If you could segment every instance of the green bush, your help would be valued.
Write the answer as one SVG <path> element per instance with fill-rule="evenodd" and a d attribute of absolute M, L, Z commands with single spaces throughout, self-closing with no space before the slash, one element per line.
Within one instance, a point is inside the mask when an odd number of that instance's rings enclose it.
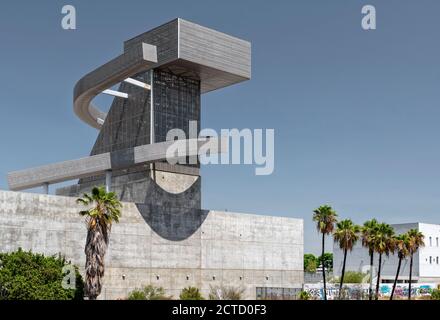
<path fill-rule="evenodd" d="M 212 300 L 241 300 L 243 295 L 244 289 L 241 288 L 229 287 L 221 285 L 219 286 L 211 286 L 210 288 L 209 299 Z"/>
<path fill-rule="evenodd" d="M 301 290 L 298 295 L 298 299 L 301 300 L 310 300 L 311 298 L 311 297 L 310 293 L 304 290 Z"/>
<path fill-rule="evenodd" d="M 315 273 L 318 266 L 318 258 L 312 254 L 304 254 L 304 271 L 306 272 Z"/>
<path fill-rule="evenodd" d="M 198 288 L 192 287 L 187 287 L 182 290 L 180 294 L 180 300 L 204 300 L 204 299 L 200 292 Z"/>
<path fill-rule="evenodd" d="M 369 275 L 361 272 L 349 271 L 347 271 L 344 276 L 344 284 L 353 284 L 368 283 L 369 281 Z M 329 280 L 330 283 L 340 284 L 340 277 L 334 277 Z"/>
<path fill-rule="evenodd" d="M 433 289 L 431 293 L 431 299 L 436 300 L 440 300 L 440 290 L 438 289 Z"/>
<path fill-rule="evenodd" d="M 357 284 L 362 283 L 365 281 L 363 280 L 368 278 L 368 275 L 361 272 L 349 271 L 347 271 L 344 276 L 344 283 L 351 284 Z"/>
<path fill-rule="evenodd" d="M 75 289 L 64 289 L 62 285 L 64 278 L 69 274 L 63 274 L 63 267 L 69 264 L 62 256 L 55 256 L 45 257 L 45 255 L 22 251 L 21 247 L 18 251 L 10 253 L 0 253 L 0 300 L 60 300 L 83 299 L 83 290 L 84 284 L 77 267 L 74 267 L 75 273 Z"/>
<path fill-rule="evenodd" d="M 128 297 L 128 300 L 167 300 L 171 299 L 171 298 L 165 295 L 165 290 L 161 287 L 155 287 L 151 285 L 147 285 L 149 286 L 146 286 L 141 289 L 136 289 L 131 292 Z"/>

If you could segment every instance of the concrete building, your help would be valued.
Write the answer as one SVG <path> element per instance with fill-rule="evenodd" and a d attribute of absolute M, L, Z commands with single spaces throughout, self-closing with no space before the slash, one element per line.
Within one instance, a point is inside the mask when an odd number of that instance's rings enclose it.
<path fill-rule="evenodd" d="M 211 143 L 211 152 L 224 152 L 224 145 L 221 138 L 191 138 L 200 132 L 201 94 L 251 79 L 251 43 L 181 19 L 176 19 L 124 42 L 124 53 L 81 78 L 74 88 L 74 111 L 81 120 L 100 131 L 89 156 L 82 158 L 9 173 L 8 178 L 11 191 L 20 191 L 41 185 L 47 194 L 50 184 L 77 179 L 77 184 L 56 190 L 57 196 L 28 194 L 15 192 L 0 192 L 0 251 L 10 251 L 20 247 L 47 254 L 61 253 L 80 266 L 84 265 L 83 250 L 86 232 L 83 222 L 78 216 L 79 207 L 75 203 L 75 197 L 97 185 L 105 185 L 107 189 L 115 192 L 124 203 L 123 216 L 120 223 L 113 228 L 108 256 L 104 290 L 101 298 L 123 298 L 131 290 L 144 284 L 160 285 L 176 298 L 183 287 L 198 286 L 206 295 L 210 286 L 219 284 L 243 287 L 246 298 L 264 297 L 272 294 L 294 295 L 303 283 L 303 220 L 201 210 L 201 177 L 197 157 L 201 147 Z M 167 133 L 172 129 L 181 129 L 188 138 L 177 141 L 189 146 L 185 157 L 197 159 L 193 164 L 172 164 L 166 150 L 176 141 L 167 141 Z M 93 98 L 100 93 L 114 96 L 109 112 L 105 113 L 91 103 Z M 191 132 L 189 121 L 197 123 L 196 132 Z M 119 84 L 118 90 L 110 89 Z"/>
<path fill-rule="evenodd" d="M 156 212 L 149 205 L 130 203 L 124 203 L 121 222 L 112 227 L 109 249 L 106 258 L 106 271 L 101 299 L 125 298 L 130 291 L 143 285 L 161 286 L 177 299 L 182 288 L 189 286 L 197 286 L 206 297 L 211 286 L 226 285 L 244 289 L 245 298 L 254 299 L 258 293 L 287 291 L 293 295 L 303 284 L 303 221 L 298 219 L 202 210 Z M 83 208 L 75 203 L 75 198 L 38 194 L 4 191 L 0 191 L 0 252 L 14 251 L 20 247 L 49 255 L 61 252 L 76 265 L 83 267 L 85 263 L 84 249 L 86 233 L 85 221 L 77 213 Z"/>
<path fill-rule="evenodd" d="M 414 255 L 413 276 L 413 281 L 420 283 L 440 283 L 440 247 L 439 243 L 440 239 L 440 225 L 436 224 L 416 223 L 407 223 L 405 224 L 392 224 L 396 234 L 404 233 L 411 229 L 416 229 L 423 233 L 425 237 L 425 247 L 423 247 Z M 355 271 L 366 272 L 370 262 L 368 252 L 360 243 L 355 246 L 352 252 L 347 254 L 346 270 Z M 398 261 L 397 255 L 392 255 L 388 257 L 384 256 L 383 261 L 381 275 L 382 282 L 386 283 L 394 281 L 396 273 Z M 343 252 L 339 248 L 337 244 L 334 244 L 333 252 L 334 254 L 334 276 L 340 276 L 342 268 L 343 258 Z M 399 279 L 399 282 L 409 282 L 409 259 L 405 259 L 402 263 Z M 375 254 L 375 265 L 377 268 L 378 256 Z"/>

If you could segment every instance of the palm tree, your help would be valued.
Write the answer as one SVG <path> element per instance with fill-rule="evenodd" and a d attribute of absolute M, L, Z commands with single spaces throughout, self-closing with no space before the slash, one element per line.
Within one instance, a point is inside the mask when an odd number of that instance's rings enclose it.
<path fill-rule="evenodd" d="M 104 275 L 104 259 L 108 245 L 111 228 L 113 222 L 118 222 L 121 215 L 121 209 L 122 205 L 114 192 L 106 192 L 105 187 L 93 187 L 91 195 L 85 193 L 82 198 L 77 199 L 77 203 L 90 207 L 88 210 L 80 211 L 80 215 L 86 217 L 87 231 L 87 236 L 85 248 L 86 261 L 85 266 L 85 294 L 91 300 L 95 300 L 101 292 L 102 286 L 102 279 Z"/>
<path fill-rule="evenodd" d="M 324 257 L 325 249 L 325 236 L 332 233 L 334 228 L 334 224 L 337 220 L 337 213 L 333 210 L 331 206 L 325 205 L 314 210 L 313 221 L 317 222 L 317 228 L 318 232 L 322 233 L 322 257 Z M 322 262 L 322 267 L 324 290 L 324 300 L 327 300 L 326 289 L 325 266 Z"/>
<path fill-rule="evenodd" d="M 377 278 L 376 289 L 376 294 L 375 299 L 378 300 L 379 294 L 380 279 L 381 275 L 382 259 L 383 254 L 389 255 L 393 250 L 394 244 L 392 240 L 394 235 L 394 229 L 389 225 L 385 223 L 380 223 L 378 226 L 373 239 L 375 250 L 379 255 L 379 261 Z"/>
<path fill-rule="evenodd" d="M 408 243 L 410 259 L 410 263 L 409 282 L 408 299 L 411 300 L 411 291 L 412 280 L 413 258 L 413 254 L 417 252 L 419 248 L 424 246 L 424 235 L 416 229 L 412 229 L 407 232 L 409 238 Z"/>
<path fill-rule="evenodd" d="M 341 275 L 339 291 L 339 299 L 341 296 L 342 288 L 344 279 L 346 263 L 347 253 L 348 251 L 352 251 L 353 247 L 359 239 L 359 234 L 361 230 L 360 226 L 354 224 L 350 219 L 346 219 L 341 221 L 336 224 L 336 230 L 333 235 L 335 242 L 339 243 L 339 247 L 343 250 L 344 254 L 342 271 Z"/>
<path fill-rule="evenodd" d="M 374 239 L 375 233 L 377 230 L 379 224 L 377 220 L 375 219 L 371 219 L 373 220 L 366 221 L 363 226 L 362 229 L 362 244 L 363 246 L 368 248 L 368 250 L 370 258 L 370 277 L 369 296 L 369 300 L 372 300 L 373 288 L 373 280 L 374 258 Z"/>
<path fill-rule="evenodd" d="M 398 279 L 401 267 L 402 260 L 407 258 L 409 254 L 409 238 L 408 234 L 401 234 L 393 239 L 394 244 L 394 248 L 398 255 L 398 265 L 394 282 L 390 298 L 390 300 L 393 300 L 393 298 Z"/>

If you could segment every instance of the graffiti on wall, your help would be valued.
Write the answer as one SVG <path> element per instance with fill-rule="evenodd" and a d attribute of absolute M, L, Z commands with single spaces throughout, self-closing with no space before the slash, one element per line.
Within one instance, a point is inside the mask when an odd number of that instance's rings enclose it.
<path fill-rule="evenodd" d="M 357 300 L 368 299 L 369 284 L 349 284 L 343 286 L 342 298 L 346 299 Z M 418 284 L 412 284 L 411 293 L 412 291 L 412 296 L 416 297 L 429 296 L 432 290 L 437 288 L 437 284 L 431 283 L 420 283 Z M 308 292 L 313 299 L 319 300 L 323 299 L 323 284 L 304 284 L 304 290 Z M 327 299 L 332 300 L 339 298 L 339 284 L 327 284 Z M 409 285 L 407 284 L 397 284 L 394 295 L 397 297 L 405 297 L 408 295 Z M 393 284 L 381 284 L 379 290 L 379 296 L 384 297 L 389 297 L 391 294 Z M 373 286 L 373 291 L 375 287 Z"/>

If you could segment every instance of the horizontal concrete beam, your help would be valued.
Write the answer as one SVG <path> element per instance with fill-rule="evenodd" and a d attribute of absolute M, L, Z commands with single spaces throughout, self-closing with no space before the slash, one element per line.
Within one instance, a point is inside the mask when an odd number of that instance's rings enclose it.
<path fill-rule="evenodd" d="M 121 92 L 115 90 L 107 89 L 102 92 L 102 93 L 108 95 L 116 97 L 124 98 L 127 99 L 129 94 Z"/>
<path fill-rule="evenodd" d="M 39 186 L 92 176 L 103 174 L 107 171 L 128 168 L 138 164 L 151 163 L 166 160 L 171 161 L 193 156 L 197 156 L 201 154 L 200 147 L 209 148 L 211 153 L 225 153 L 228 145 L 225 137 L 220 138 L 198 139 L 193 139 L 173 141 L 167 141 L 159 143 L 144 145 L 132 148 L 109 153 L 105 153 L 78 159 L 61 162 L 38 167 L 19 171 L 12 172 L 8 174 L 8 183 L 10 190 L 16 191 L 28 189 Z M 173 148 L 178 147 L 182 150 L 187 146 L 185 154 L 167 155 L 167 152 L 172 145 Z"/>
<path fill-rule="evenodd" d="M 136 86 L 140 87 L 147 90 L 151 90 L 151 85 L 131 78 L 128 78 L 124 80 L 124 82 L 129 83 Z"/>

